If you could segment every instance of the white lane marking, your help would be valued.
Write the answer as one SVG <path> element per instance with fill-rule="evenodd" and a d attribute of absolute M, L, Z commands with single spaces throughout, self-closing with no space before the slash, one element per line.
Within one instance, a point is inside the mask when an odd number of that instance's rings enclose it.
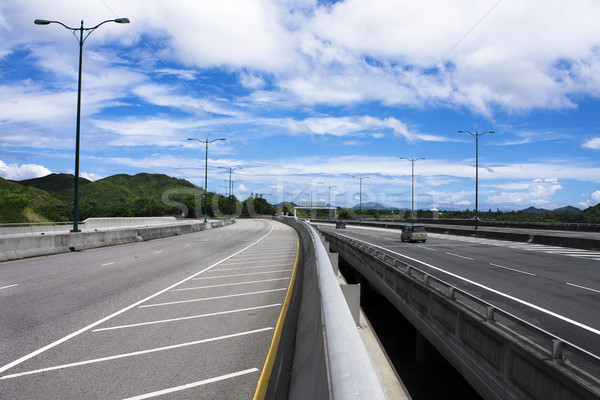
<path fill-rule="evenodd" d="M 509 270 L 520 273 L 533 276 L 536 276 L 536 274 L 520 270 L 508 267 L 493 263 L 488 263 L 491 265 L 500 268 Z"/>
<path fill-rule="evenodd" d="M 419 263 L 428 267 L 446 274 L 491 292 L 505 297 L 516 302 L 527 306 L 577 326 L 600 336 L 600 330 L 588 326 L 584 324 L 561 315 L 523 300 L 499 291 L 474 281 L 465 278 L 461 276 L 442 269 L 440 268 L 416 259 L 384 248 L 375 244 L 361 240 L 362 242 L 374 247 L 376 247 L 412 261 Z M 349 239 L 358 240 L 344 235 L 340 235 Z"/>
<path fill-rule="evenodd" d="M 183 317 L 170 319 L 145 322 L 132 324 L 109 327 L 105 328 L 101 328 L 93 330 L 92 332 L 99 332 L 111 330 L 121 329 L 142 326 L 164 323 L 201 318 L 213 316 L 229 314 L 248 311 L 261 309 L 280 306 L 283 304 L 277 302 L 276 304 L 272 304 L 260 306 L 244 308 L 240 309 L 224 311 L 190 316 Z"/>
<path fill-rule="evenodd" d="M 9 288 L 19 286 L 19 284 L 11 284 L 13 285 L 3 286 L 5 287 L 0 287 L 0 290 Z"/>
<path fill-rule="evenodd" d="M 123 400 L 142 400 L 167 394 L 200 386 L 244 375 L 260 371 L 256 368 L 251 368 L 244 370 L 224 375 L 187 384 L 162 390 L 127 398 Z"/>
<path fill-rule="evenodd" d="M 527 251 L 535 251 L 550 254 L 554 254 L 572 257 L 576 257 L 585 258 L 593 260 L 600 260 L 599 256 L 600 252 L 589 250 L 555 246 L 545 245 L 530 243 L 521 243 L 497 240 L 489 240 L 485 241 L 482 239 L 467 238 L 458 236 L 452 236 L 452 238 L 448 238 L 449 235 L 430 233 L 431 237 L 444 237 L 445 239 L 470 243 L 481 244 L 485 244 L 499 247 L 503 247 Z"/>
<path fill-rule="evenodd" d="M 101 264 L 101 266 L 108 266 L 116 263 L 114 262 L 109 262 L 107 263 Z"/>
<path fill-rule="evenodd" d="M 176 349 L 201 344 L 232 338 L 263 332 L 275 329 L 272 327 L 267 327 L 254 330 L 204 339 L 191 342 L 184 343 L 162 347 L 122 354 L 100 358 L 66 364 L 18 373 L 0 377 L 0 380 L 10 379 L 23 376 L 69 368 L 125 358 L 153 353 L 163 351 Z"/>
<path fill-rule="evenodd" d="M 242 262 L 235 262 L 222 264 L 225 266 L 234 266 L 246 264 L 255 264 L 259 262 L 263 263 L 265 258 L 260 258 L 258 257 L 250 261 Z M 295 261 L 295 256 L 287 255 L 283 257 L 276 257 L 275 259 L 283 261 Z M 271 262 L 273 262 L 273 257 L 271 257 Z"/>
<path fill-rule="evenodd" d="M 157 251 L 152 252 L 155 254 L 158 254 L 164 252 L 161 250 Z"/>
<path fill-rule="evenodd" d="M 273 289 L 269 290 L 253 292 L 245 293 L 230 295 L 218 296 L 206 298 L 192 299 L 188 300 L 176 301 L 163 303 L 159 303 L 147 305 L 143 305 L 138 308 L 156 307 L 160 306 L 180 304 L 186 303 L 220 299 L 251 295 L 261 294 L 273 292 L 278 291 L 286 290 L 289 288 L 285 288 Z"/>
<path fill-rule="evenodd" d="M 452 256 L 460 258 L 469 260 L 474 261 L 474 259 L 469 257 L 464 256 L 455 254 L 453 253 L 446 252 L 446 254 Z"/>
<path fill-rule="evenodd" d="M 566 283 L 566 284 L 572 286 L 587 290 L 595 292 L 600 293 L 600 290 L 593 289 L 588 287 L 582 286 L 575 284 L 567 282 Z"/>
<path fill-rule="evenodd" d="M 202 289 L 206 289 L 219 287 L 223 287 L 249 284 L 269 282 L 276 281 L 284 280 L 288 280 L 291 278 L 289 277 L 282 277 L 284 278 L 279 278 L 260 280 L 255 281 L 239 282 L 224 284 L 196 287 L 191 287 L 187 288 L 175 289 L 172 291 L 185 291 Z"/>
<path fill-rule="evenodd" d="M 438 251 L 428 246 L 418 245 L 417 247 L 428 250 L 435 252 L 436 252 Z"/>
<path fill-rule="evenodd" d="M 257 275 L 273 273 L 288 272 L 292 271 L 292 269 L 282 269 L 284 270 L 267 271 L 250 273 L 242 274 L 236 274 L 226 275 L 214 276 L 199 278 L 195 278 L 192 280 L 198 280 L 211 279 L 222 278 L 235 277 L 244 276 Z M 221 271 L 223 270 L 219 270 L 217 271 Z"/>
<path fill-rule="evenodd" d="M 62 338 L 55 341 L 4 366 L 0 368 L 0 374 L 5 371 L 48 350 L 73 338 L 131 309 L 178 286 L 209 270 L 227 260 L 239 254 L 263 240 L 274 230 L 273 225 L 271 225 L 271 229 L 263 236 L 251 244 L 235 253 L 200 271 L 160 291 L 145 298 L 122 309 L 87 326 Z"/>
<path fill-rule="evenodd" d="M 266 265 L 251 267 L 230 268 L 220 268 L 214 271 L 220 271 L 218 272 L 225 271 L 243 270 L 254 269 L 270 268 L 275 267 L 284 267 L 289 266 L 294 264 L 292 263 L 288 263 L 284 264 L 278 264 Z M 194 278 L 197 279 L 203 279 L 201 278 Z"/>
<path fill-rule="evenodd" d="M 185 246 L 186 247 L 192 245 L 190 243 L 186 243 Z"/>

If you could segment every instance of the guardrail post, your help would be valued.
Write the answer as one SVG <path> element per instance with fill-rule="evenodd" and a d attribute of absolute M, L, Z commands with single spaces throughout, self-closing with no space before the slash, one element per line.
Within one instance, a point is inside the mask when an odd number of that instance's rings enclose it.
<path fill-rule="evenodd" d="M 494 322 L 495 320 L 495 307 L 489 305 L 487 306 L 486 307 L 486 321 L 491 322 L 489 321 Z"/>
<path fill-rule="evenodd" d="M 555 360 L 563 360 L 565 359 L 564 350 L 564 345 L 563 341 L 555 339 L 553 340 L 552 341 L 552 359 Z"/>
<path fill-rule="evenodd" d="M 454 301 L 455 299 L 455 288 L 453 287 L 449 287 L 448 290 L 448 299 Z"/>

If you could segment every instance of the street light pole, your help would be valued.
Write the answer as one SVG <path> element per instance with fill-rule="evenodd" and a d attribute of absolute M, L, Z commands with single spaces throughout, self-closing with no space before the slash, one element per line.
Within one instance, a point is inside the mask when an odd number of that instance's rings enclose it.
<path fill-rule="evenodd" d="M 327 186 L 328 190 L 328 210 L 329 210 L 328 215 L 330 218 L 331 204 L 331 188 L 335 188 L 337 186 Z"/>
<path fill-rule="evenodd" d="M 228 195 L 228 199 L 229 209 L 231 209 L 232 195 L 233 191 L 232 190 L 232 171 L 234 170 L 238 170 L 243 169 L 243 167 L 237 166 L 233 167 L 219 167 L 220 169 L 224 169 L 229 170 L 229 182 Z M 231 213 L 229 213 L 230 219 L 231 217 Z"/>
<path fill-rule="evenodd" d="M 425 158 L 420 158 L 416 159 L 414 158 L 410 158 L 400 157 L 400 159 L 404 159 L 410 161 L 412 166 L 411 171 L 411 223 L 415 222 L 414 221 L 414 163 L 417 161 L 421 160 L 425 160 Z"/>
<path fill-rule="evenodd" d="M 102 22 L 91 28 L 84 28 L 84 21 L 82 20 L 79 28 L 73 28 L 68 26 L 61 22 L 48 20 L 37 19 L 33 22 L 37 25 L 47 25 L 54 23 L 61 25 L 72 32 L 77 39 L 79 44 L 79 56 L 78 79 L 77 111 L 76 122 L 76 143 L 75 166 L 74 197 L 73 226 L 71 232 L 81 232 L 78 228 L 79 210 L 79 164 L 80 142 L 81 99 L 82 77 L 82 59 L 83 45 L 85 41 L 93 31 L 102 25 L 108 22 L 113 22 L 121 24 L 131 23 L 128 18 L 117 18 L 119 19 L 107 20 Z M 79 38 L 77 38 L 76 31 L 79 31 Z M 84 38 L 84 31 L 88 32 L 87 33 Z"/>
<path fill-rule="evenodd" d="M 210 141 L 208 139 L 204 140 L 205 141 L 195 138 L 188 138 L 188 140 L 195 140 L 205 144 L 205 171 L 204 200 L 205 203 L 204 208 L 204 223 L 207 223 L 207 191 L 208 193 L 207 184 L 207 169 L 208 149 L 208 145 L 216 141 L 223 141 L 227 140 L 223 138 L 215 139 L 214 139 Z"/>
<path fill-rule="evenodd" d="M 353 178 L 355 178 L 359 179 L 359 220 L 361 219 L 362 211 L 362 181 L 363 179 L 367 179 L 370 177 L 368 176 L 353 176 Z"/>
<path fill-rule="evenodd" d="M 460 130 L 459 129 L 458 133 L 467 133 L 474 137 L 476 142 L 476 182 L 475 205 L 475 230 L 479 229 L 478 228 L 478 143 L 479 137 L 487 133 L 496 133 L 493 131 L 486 131 L 482 133 L 475 132 L 474 134 L 468 131 Z"/>

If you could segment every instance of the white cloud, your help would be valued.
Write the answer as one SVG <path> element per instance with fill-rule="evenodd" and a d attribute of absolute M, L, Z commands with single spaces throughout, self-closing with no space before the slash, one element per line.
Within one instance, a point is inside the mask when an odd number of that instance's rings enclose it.
<path fill-rule="evenodd" d="M 596 137 L 590 139 L 585 142 L 584 142 L 582 147 L 594 150 L 600 150 L 600 137 Z"/>
<path fill-rule="evenodd" d="M 596 190 L 598 191 L 593 192 L 591 196 L 596 203 L 600 203 L 600 190 Z"/>
<path fill-rule="evenodd" d="M 513 205 L 527 207 L 533 205 L 537 207 L 549 206 L 553 204 L 553 198 L 554 194 L 563 188 L 556 179 L 537 179 L 528 183 L 522 182 L 510 185 L 515 191 L 507 192 L 503 191 L 498 194 L 492 195 L 484 199 L 485 204 L 493 204 L 497 206 Z"/>
<path fill-rule="evenodd" d="M 53 172 L 43 166 L 34 164 L 24 164 L 20 165 L 16 164 L 7 164 L 0 160 L 0 176 L 6 179 L 18 181 L 27 179 L 36 178 L 48 175 Z"/>

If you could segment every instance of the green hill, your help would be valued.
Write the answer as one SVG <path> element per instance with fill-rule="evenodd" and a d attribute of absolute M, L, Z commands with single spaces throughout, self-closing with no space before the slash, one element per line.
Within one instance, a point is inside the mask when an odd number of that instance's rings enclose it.
<path fill-rule="evenodd" d="M 74 188 L 74 175 L 66 174 L 63 173 L 59 174 L 52 174 L 42 177 L 19 181 L 16 182 L 24 186 L 33 187 L 43 190 L 54 195 L 66 199 L 64 200 L 72 199 Z M 80 189 L 92 181 L 79 177 L 79 183 Z"/>
<path fill-rule="evenodd" d="M 202 190 L 187 180 L 179 179 L 160 174 L 141 173 L 134 176 L 122 174 L 109 177 L 93 182 L 80 177 L 79 198 L 79 215 L 81 220 L 91 217 L 120 217 L 143 216 L 180 215 L 181 209 L 167 205 L 162 200 L 163 193 L 168 190 L 172 193 L 169 199 L 185 204 L 188 208 L 190 215 L 194 217 L 195 201 L 201 197 Z M 0 178 L 0 223 L 12 223 L 54 221 L 72 221 L 73 205 L 73 188 L 74 176 L 67 174 L 51 174 L 44 177 L 15 182 Z"/>
<path fill-rule="evenodd" d="M 600 223 L 600 203 L 596 205 L 588 208 L 582 211 L 579 215 L 580 222 L 587 223 Z"/>
<path fill-rule="evenodd" d="M 18 183 L 0 178 L 0 223 L 13 223 L 34 222 L 57 221 L 65 221 L 64 214 L 68 207 L 61 199 L 41 189 L 35 187 L 25 186 Z"/>

